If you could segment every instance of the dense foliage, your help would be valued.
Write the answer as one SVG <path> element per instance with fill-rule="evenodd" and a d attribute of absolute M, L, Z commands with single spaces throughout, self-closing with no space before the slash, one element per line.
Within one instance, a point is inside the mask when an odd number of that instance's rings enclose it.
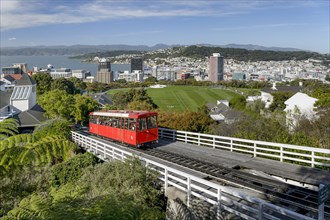
<path fill-rule="evenodd" d="M 143 54 L 143 51 L 131 50 L 116 50 L 112 51 L 108 50 L 110 51 L 96 52 L 90 53 L 82 55 L 74 56 L 70 58 L 79 59 L 86 59 L 91 60 L 95 57 L 101 57 L 99 58 L 106 57 L 113 57 L 122 55 L 127 54 L 132 54 L 136 55 Z"/>
<path fill-rule="evenodd" d="M 58 165 L 50 168 L 47 176 L 51 179 L 51 183 L 55 183 L 55 188 L 47 184 L 43 184 L 51 188 L 39 187 L 33 187 L 32 190 L 26 190 L 26 197 L 23 199 L 10 211 L 6 215 L 3 219 L 21 218 L 26 219 L 163 219 L 164 215 L 163 209 L 162 194 L 158 187 L 157 173 L 141 165 L 139 160 L 133 159 L 126 162 L 116 161 L 110 163 L 96 164 L 93 158 L 89 155 L 81 155 L 68 161 L 64 164 Z M 57 177 L 62 177 L 60 181 L 54 181 Z M 31 181 L 27 181 L 31 184 L 41 184 Z M 15 196 L 18 201 L 21 197 Z M 8 192 L 12 190 L 5 188 Z M 5 197 L 4 204 L 7 200 Z"/>
<path fill-rule="evenodd" d="M 15 119 L 11 118 L 9 118 L 0 122 L 0 141 L 7 138 L 8 137 L 14 135 L 18 133 L 18 123 Z"/>
<path fill-rule="evenodd" d="M 227 59 L 234 59 L 240 61 L 266 61 L 297 60 L 305 60 L 311 58 L 315 59 L 328 60 L 330 55 L 323 55 L 315 52 L 299 51 L 274 51 L 256 50 L 252 50 L 232 48 L 213 47 L 199 46 L 190 46 L 186 47 L 173 48 L 177 52 L 171 56 L 179 57 L 184 56 L 182 57 L 187 57 L 199 59 L 203 59 L 210 56 L 214 53 L 219 53 Z M 150 56 L 154 57 L 158 57 L 158 53 L 155 53 Z M 145 57 L 148 58 L 148 56 Z"/>
<path fill-rule="evenodd" d="M 213 122 L 213 121 L 209 116 L 209 115 L 202 111 L 197 112 L 187 111 L 179 113 L 180 112 L 170 112 L 160 111 L 159 114 L 158 122 L 160 127 L 186 131 L 205 133 L 209 132 L 209 127 Z"/>
<path fill-rule="evenodd" d="M 61 117 L 70 120 L 74 121 L 75 123 L 79 123 L 83 124 L 88 122 L 89 112 L 90 112 L 98 108 L 98 103 L 89 96 L 83 96 L 79 94 L 73 95 L 69 94 L 64 90 L 60 90 L 56 89 L 58 90 L 53 90 L 46 93 L 38 97 L 38 104 L 47 112 L 45 113 L 48 118 L 52 118 Z"/>
<path fill-rule="evenodd" d="M 157 108 L 157 106 L 153 101 L 144 88 L 140 88 L 142 89 L 130 89 L 129 91 L 125 92 L 126 91 L 119 92 L 115 94 L 112 96 L 112 100 L 117 109 L 121 109 L 142 110 L 151 110 Z"/>

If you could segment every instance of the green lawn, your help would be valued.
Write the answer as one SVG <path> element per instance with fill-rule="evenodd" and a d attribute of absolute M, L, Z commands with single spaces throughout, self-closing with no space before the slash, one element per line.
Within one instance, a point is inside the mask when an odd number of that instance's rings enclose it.
<path fill-rule="evenodd" d="M 205 87 L 189 86 L 169 86 L 165 88 L 146 88 L 149 95 L 158 106 L 161 110 L 181 111 L 181 112 L 188 109 L 194 111 L 204 104 L 211 103 L 216 104 L 216 100 L 224 99 L 225 100 L 230 100 L 238 95 L 237 93 L 227 90 L 220 89 L 216 88 Z M 121 90 L 113 90 L 108 93 L 113 94 L 120 91 L 126 91 L 129 89 L 125 89 Z"/>

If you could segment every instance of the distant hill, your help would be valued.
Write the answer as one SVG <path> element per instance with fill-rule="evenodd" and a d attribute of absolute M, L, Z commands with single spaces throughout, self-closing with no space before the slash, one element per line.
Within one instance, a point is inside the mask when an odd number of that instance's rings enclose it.
<path fill-rule="evenodd" d="M 170 45 L 161 44 L 157 44 L 153 46 L 139 45 L 84 45 L 62 46 L 45 46 L 23 47 L 5 47 L 1 48 L 1 55 L 8 56 L 14 56 L 21 55 L 25 56 L 42 55 L 81 55 L 89 53 L 93 53 L 111 51 L 151 51 L 173 47 Z"/>
<path fill-rule="evenodd" d="M 203 59 L 210 56 L 214 53 L 219 53 L 226 59 L 232 59 L 240 61 L 271 61 L 294 60 L 305 60 L 311 58 L 325 61 L 329 59 L 330 57 L 326 55 L 320 54 L 315 52 L 299 51 L 282 51 L 260 50 L 250 50 L 238 48 L 229 48 L 213 46 L 201 46 L 196 45 L 192 46 L 178 47 L 173 48 L 170 54 L 160 51 L 156 53 L 148 54 L 144 55 L 146 59 L 162 58 L 171 57 L 186 57 L 198 59 Z"/>
<path fill-rule="evenodd" d="M 267 47 L 256 45 L 249 44 L 245 45 L 237 44 L 228 44 L 221 47 L 228 48 L 237 48 L 251 50 L 259 50 L 276 51 L 305 51 L 300 49 L 295 48 L 291 48 L 273 47 Z"/>
<path fill-rule="evenodd" d="M 61 45 L 57 46 L 44 46 L 22 47 L 1 47 L 1 55 L 8 56 L 27 55 L 25 56 L 42 55 L 72 55 L 70 56 L 82 55 L 90 53 L 94 53 L 112 51 L 152 51 L 180 46 L 184 45 L 175 45 L 157 44 L 153 46 L 139 45 L 128 45 L 120 44 L 118 45 L 79 45 L 65 46 Z M 256 50 L 279 51 L 301 51 L 303 50 L 292 48 L 268 47 L 253 45 L 229 44 L 221 46 L 222 45 L 200 44 L 201 45 L 210 47 L 237 48 L 251 50 Z"/>

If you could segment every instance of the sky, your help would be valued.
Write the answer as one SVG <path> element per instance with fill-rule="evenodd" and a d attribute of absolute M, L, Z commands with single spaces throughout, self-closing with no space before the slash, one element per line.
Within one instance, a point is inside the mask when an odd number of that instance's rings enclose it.
<path fill-rule="evenodd" d="M 330 24 L 330 0 L 244 0 L 206 0 L 202 1 L 194 0 L 187 1 L 182 0 L 34 0 L 0 0 L 1 47 L 67 45 L 109 45 L 113 44 L 142 45 L 152 46 L 158 43 L 187 45 L 198 44 L 212 44 L 216 45 L 237 44 L 251 44 L 269 47 L 289 47 L 324 53 L 330 53 L 330 38 L 329 34 Z"/>

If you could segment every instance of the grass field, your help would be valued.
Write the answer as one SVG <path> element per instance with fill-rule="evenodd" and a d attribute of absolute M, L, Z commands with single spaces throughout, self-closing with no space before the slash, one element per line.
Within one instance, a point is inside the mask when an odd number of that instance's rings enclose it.
<path fill-rule="evenodd" d="M 149 95 L 158 106 L 161 110 L 179 111 L 181 112 L 186 110 L 190 110 L 195 111 L 203 105 L 208 103 L 212 103 L 216 104 L 216 100 L 224 99 L 229 101 L 233 98 L 240 95 L 236 93 L 228 90 L 206 87 L 186 86 L 170 86 L 165 88 L 146 88 Z M 126 91 L 130 89 L 123 89 L 121 90 L 113 90 L 108 93 L 113 94 L 120 91 Z"/>

